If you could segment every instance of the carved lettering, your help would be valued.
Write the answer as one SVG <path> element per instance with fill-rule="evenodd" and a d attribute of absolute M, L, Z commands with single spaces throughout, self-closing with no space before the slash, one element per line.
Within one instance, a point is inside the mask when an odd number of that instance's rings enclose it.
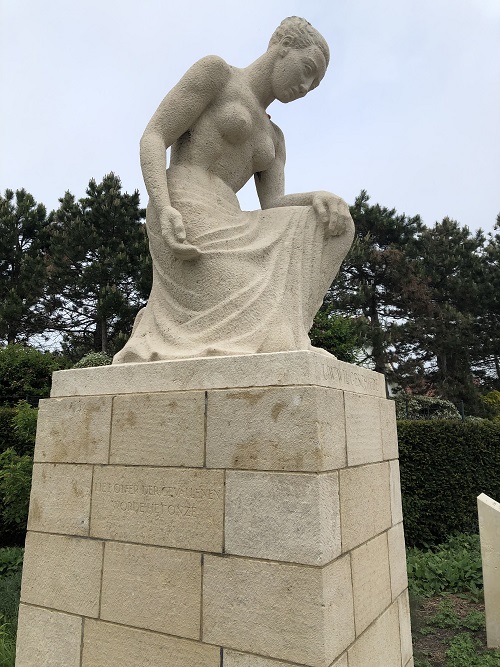
<path fill-rule="evenodd" d="M 357 372 L 352 370 L 344 369 L 333 366 L 333 367 L 326 364 L 322 364 L 323 375 L 324 379 L 331 381 L 340 383 L 349 386 L 358 387 L 367 391 L 376 389 L 376 379 Z"/>

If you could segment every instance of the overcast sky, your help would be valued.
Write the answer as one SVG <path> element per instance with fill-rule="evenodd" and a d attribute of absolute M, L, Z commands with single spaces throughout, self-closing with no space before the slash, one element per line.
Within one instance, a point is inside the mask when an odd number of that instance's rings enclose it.
<path fill-rule="evenodd" d="M 207 54 L 217 54 L 233 65 L 243 68 L 262 54 L 275 27 L 288 15 L 303 15 L 324 35 L 331 48 L 331 65 L 320 87 L 305 98 L 286 105 L 276 102 L 267 110 L 284 131 L 287 143 L 286 192 L 330 190 L 351 203 L 362 188 L 367 190 L 373 201 L 410 215 L 420 214 L 428 226 L 447 215 L 474 229 L 491 231 L 500 208 L 500 0 L 230 0 L 0 0 L 0 191 L 24 187 L 51 210 L 66 190 L 83 197 L 89 180 L 114 170 L 128 192 L 139 188 L 143 205 L 147 201 L 139 164 L 138 147 L 141 134 L 160 101 L 194 61 Z M 258 207 L 252 183 L 239 193 L 243 209 Z"/>

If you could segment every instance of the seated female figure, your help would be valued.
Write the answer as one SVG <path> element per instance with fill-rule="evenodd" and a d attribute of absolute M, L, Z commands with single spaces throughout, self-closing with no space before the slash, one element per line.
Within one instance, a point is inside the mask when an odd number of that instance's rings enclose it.
<path fill-rule="evenodd" d="M 284 195 L 285 142 L 282 132 L 269 118 L 266 109 L 275 99 L 287 103 L 304 96 L 318 85 L 325 74 L 329 58 L 328 45 L 306 20 L 293 17 L 284 20 L 272 36 L 267 52 L 244 70 L 232 67 L 219 57 L 209 56 L 197 62 L 164 98 L 148 125 L 141 141 L 141 165 L 149 198 L 146 221 L 153 264 L 153 286 L 147 306 L 138 313 L 131 338 L 113 360 L 118 363 L 217 355 L 229 355 L 311 349 L 308 333 L 314 317 L 351 244 L 355 230 L 345 201 L 326 191 Z M 241 212 L 236 194 L 253 175 L 262 210 Z M 171 147 L 170 167 L 166 171 L 166 148 Z"/>

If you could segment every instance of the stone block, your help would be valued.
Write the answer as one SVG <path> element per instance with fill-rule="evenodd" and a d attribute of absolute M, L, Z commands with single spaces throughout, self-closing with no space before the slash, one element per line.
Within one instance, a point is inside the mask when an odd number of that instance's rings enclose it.
<path fill-rule="evenodd" d="M 242 653 L 228 649 L 223 649 L 223 663 L 224 667 L 290 667 L 290 663 L 286 663 L 248 653 Z"/>
<path fill-rule="evenodd" d="M 225 527 L 225 549 L 227 553 L 265 559 L 316 565 L 324 565 L 341 554 L 341 542 L 338 485 L 338 473 L 282 473 L 235 471 L 228 471 L 226 477 Z"/>
<path fill-rule="evenodd" d="M 300 386 L 287 388 L 275 387 L 239 390 L 209 391 L 208 396 L 206 453 L 208 468 L 233 468 L 255 470 L 316 471 L 336 469 L 346 465 L 344 413 L 342 391 L 317 387 Z"/>
<path fill-rule="evenodd" d="M 398 605 L 396 601 L 360 636 L 348 651 L 348 667 L 402 667 L 400 643 Z"/>
<path fill-rule="evenodd" d="M 121 624 L 199 640 L 200 632 L 201 587 L 201 554 L 168 549 L 119 543 L 107 542 L 105 546 L 100 619 Z"/>
<path fill-rule="evenodd" d="M 177 466 L 201 467 L 204 463 L 205 399 L 204 392 L 173 392 L 154 394 L 137 394 L 118 396 L 114 398 L 113 409 L 110 454 L 110 462 L 115 464 L 134 465 Z"/>
<path fill-rule="evenodd" d="M 389 551 L 389 558 L 391 578 L 392 601 L 401 595 L 408 587 L 408 583 L 406 561 L 406 554 L 404 532 L 402 522 L 389 530 L 387 534 Z"/>
<path fill-rule="evenodd" d="M 34 458 L 36 462 L 104 464 L 108 463 L 112 400 L 112 396 L 91 396 L 93 397 L 75 398 L 47 399 L 40 401 L 37 425 L 36 444 Z"/>
<path fill-rule="evenodd" d="M 34 463 L 28 523 L 28 530 L 86 536 L 89 530 L 90 505 L 92 482 L 92 466 L 66 464 Z"/>
<path fill-rule="evenodd" d="M 188 640 L 121 626 L 110 623 L 85 619 L 82 667 L 144 667 L 148 666 L 197 667 L 220 667 L 220 647 L 206 645 Z"/>
<path fill-rule="evenodd" d="M 141 363 L 129 363 L 110 366 L 56 371 L 53 375 L 51 397 L 108 394 L 152 393 L 165 391 L 223 389 L 230 387 L 260 387 L 271 386 L 316 385 L 365 394 L 385 397 L 385 383 L 383 375 L 313 351 L 292 351 L 284 352 L 212 357 Z"/>
<path fill-rule="evenodd" d="M 82 626 L 82 618 L 76 616 L 41 608 L 21 604 L 19 610 L 16 657 L 16 667 L 80 667 Z"/>
<path fill-rule="evenodd" d="M 398 459 L 398 442 L 395 404 L 394 400 L 386 399 L 380 399 L 379 403 L 380 409 L 380 417 L 382 436 L 383 456 L 384 460 L 393 459 Z"/>
<path fill-rule="evenodd" d="M 237 651 L 253 653 L 267 657 L 317 667 L 328 667 L 354 640 L 354 625 L 349 556 L 345 556 L 322 568 L 248 560 L 244 558 L 205 556 L 203 583 L 203 641 L 232 648 Z"/>
<path fill-rule="evenodd" d="M 408 662 L 412 660 L 413 652 L 411 628 L 410 609 L 409 602 L 408 589 L 403 594 L 399 596 L 398 601 L 399 621 L 402 664 L 406 666 Z"/>
<path fill-rule="evenodd" d="M 351 560 L 353 591 L 356 636 L 358 637 L 391 603 L 391 596 L 389 562 L 389 557 L 386 534 L 384 533 L 351 551 Z"/>
<path fill-rule="evenodd" d="M 154 545 L 214 552 L 222 552 L 223 535 L 224 480 L 222 471 L 172 468 L 150 468 L 135 466 L 109 466 L 95 468 L 92 501 L 90 534 L 95 537 Z"/>
<path fill-rule="evenodd" d="M 491 648 L 500 648 L 500 504 L 483 493 L 477 497 L 483 574 L 486 621 L 487 645 Z"/>
<path fill-rule="evenodd" d="M 21 600 L 23 602 L 90 617 L 98 617 L 99 601 L 103 544 L 98 541 L 75 537 L 29 532 L 27 536 L 23 572 Z"/>
<path fill-rule="evenodd" d="M 389 462 L 344 469 L 339 472 L 340 486 L 340 503 L 342 522 L 342 551 L 348 551 L 386 530 L 391 526 L 391 504 L 390 495 Z"/>
<path fill-rule="evenodd" d="M 380 416 L 379 398 L 355 393 L 344 392 L 347 448 L 347 458 L 349 466 L 354 466 L 383 461 L 382 438 Z"/>
<path fill-rule="evenodd" d="M 391 504 L 392 524 L 395 525 L 403 521 L 402 504 L 399 460 L 392 460 L 389 462 L 390 472 Z"/>

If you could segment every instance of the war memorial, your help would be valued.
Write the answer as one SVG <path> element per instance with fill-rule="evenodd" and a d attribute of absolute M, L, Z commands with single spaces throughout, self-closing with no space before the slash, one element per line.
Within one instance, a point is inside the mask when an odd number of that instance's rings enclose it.
<path fill-rule="evenodd" d="M 322 37 L 306 20 L 291 16 L 277 28 L 264 54 L 245 69 L 234 68 L 214 55 L 198 61 L 160 103 L 141 139 L 141 166 L 150 200 L 146 220 L 153 265 L 153 286 L 148 304 L 137 316 L 132 335 L 111 366 L 55 372 L 51 397 L 40 406 L 19 621 L 17 667 L 406 667 L 413 665 L 394 404 L 386 399 L 383 375 L 344 363 L 311 345 L 307 331 L 353 240 L 354 228 L 346 202 L 326 191 L 284 195 L 285 137 L 266 112 L 273 100 L 289 104 L 320 84 L 329 63 L 329 48 Z M 235 194 L 254 176 L 262 210 L 242 212 Z M 172 149 L 167 170 L 166 151 Z"/>

